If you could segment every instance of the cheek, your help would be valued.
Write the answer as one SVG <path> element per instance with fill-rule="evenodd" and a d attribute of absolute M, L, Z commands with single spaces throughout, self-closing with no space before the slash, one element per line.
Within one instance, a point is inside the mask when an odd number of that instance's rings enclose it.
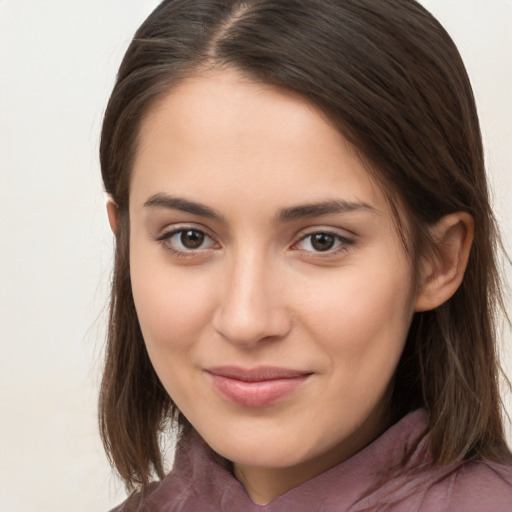
<path fill-rule="evenodd" d="M 344 364 L 349 372 L 356 372 L 365 366 L 377 368 L 381 365 L 393 364 L 400 356 L 407 334 L 414 309 L 414 304 L 411 279 L 407 273 L 408 266 L 405 262 L 403 267 L 380 268 L 372 266 L 353 272 L 345 272 L 337 278 L 333 278 L 323 286 L 319 286 L 303 295 L 307 298 L 301 306 L 307 318 L 306 327 L 325 348 L 331 356 L 333 364 Z"/>
<path fill-rule="evenodd" d="M 157 352 L 162 355 L 187 349 L 198 336 L 199 332 L 207 325 L 211 314 L 214 298 L 211 291 L 215 289 L 207 280 L 204 275 L 200 276 L 192 271 L 178 271 L 165 264 L 148 264 L 149 258 L 145 260 L 137 257 L 137 253 L 133 250 L 131 258 L 131 271 L 132 289 L 136 310 L 143 335 L 150 354 Z"/>
<path fill-rule="evenodd" d="M 150 268 L 134 256 L 131 273 L 133 294 L 138 317 L 148 354 L 154 368 L 165 389 L 182 411 L 187 411 L 189 406 L 197 403 L 201 398 L 201 394 L 193 383 L 197 377 L 191 364 L 195 359 L 194 354 L 198 346 L 198 340 L 204 337 L 204 333 L 210 323 L 213 298 L 208 290 L 215 289 L 206 283 L 204 276 L 199 280 L 192 275 L 171 269 L 166 265 Z"/>

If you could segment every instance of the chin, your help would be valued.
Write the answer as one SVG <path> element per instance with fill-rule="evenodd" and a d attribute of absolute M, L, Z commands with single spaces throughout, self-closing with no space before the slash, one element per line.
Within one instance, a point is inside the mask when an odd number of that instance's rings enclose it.
<path fill-rule="evenodd" d="M 281 469 L 296 466 L 309 459 L 308 455 L 299 451 L 295 445 L 284 445 L 281 439 L 277 440 L 258 443 L 250 442 L 225 444 L 216 448 L 211 445 L 216 452 L 236 465 L 244 467 L 254 467 L 270 469 Z"/>
<path fill-rule="evenodd" d="M 240 466 L 246 466 L 277 469 L 295 466 L 316 456 L 330 448 L 323 439 L 318 439 L 316 435 L 302 428 L 287 428 L 286 422 L 262 421 L 252 418 L 245 422 L 235 422 L 228 427 L 197 429 L 199 433 L 210 447 L 221 456 Z"/>

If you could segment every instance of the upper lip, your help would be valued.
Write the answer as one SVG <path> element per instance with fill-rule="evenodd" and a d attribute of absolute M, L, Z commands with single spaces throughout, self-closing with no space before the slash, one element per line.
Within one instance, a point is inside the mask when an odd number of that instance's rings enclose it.
<path fill-rule="evenodd" d="M 218 366 L 216 367 L 211 367 L 206 369 L 207 372 L 215 375 L 238 380 L 248 382 L 253 382 L 283 379 L 288 379 L 305 377 L 313 373 L 299 370 L 268 366 L 262 366 L 254 368 L 245 368 L 234 366 Z"/>

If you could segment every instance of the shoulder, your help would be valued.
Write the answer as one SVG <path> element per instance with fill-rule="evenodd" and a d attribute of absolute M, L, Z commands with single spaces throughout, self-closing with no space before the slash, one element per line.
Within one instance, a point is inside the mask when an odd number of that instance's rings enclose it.
<path fill-rule="evenodd" d="M 143 512 L 144 510 L 143 506 L 145 499 L 153 493 L 159 486 L 161 482 L 153 482 L 145 487 L 143 491 L 135 492 L 129 496 L 126 500 L 116 507 L 109 512 Z"/>
<path fill-rule="evenodd" d="M 512 467 L 488 461 L 465 461 L 451 468 L 438 468 L 424 474 L 421 486 L 417 488 L 413 496 L 409 496 L 410 503 L 416 505 L 407 509 L 424 512 L 512 512 Z"/>
<path fill-rule="evenodd" d="M 424 467 L 405 475 L 389 483 L 383 494 L 374 496 L 372 503 L 374 508 L 367 507 L 363 510 L 379 510 L 383 509 L 395 512 L 512 512 L 512 467 L 487 461 L 466 461 L 450 467 Z"/>
<path fill-rule="evenodd" d="M 449 511 L 466 512 L 480 511 L 497 512 L 504 512 L 512 510 L 512 467 L 486 461 L 464 462 L 453 475 L 451 484 L 450 501 Z"/>

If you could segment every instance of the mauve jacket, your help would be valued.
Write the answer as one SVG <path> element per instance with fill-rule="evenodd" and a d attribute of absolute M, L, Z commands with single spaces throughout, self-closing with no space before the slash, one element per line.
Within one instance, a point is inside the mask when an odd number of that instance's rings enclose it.
<path fill-rule="evenodd" d="M 426 437 L 422 435 L 427 424 L 423 410 L 418 410 L 405 417 L 365 448 L 346 461 L 263 505 L 257 505 L 251 500 L 241 484 L 234 478 L 226 462 L 212 451 L 196 433 L 183 437 L 178 446 L 173 469 L 163 481 L 154 484 L 143 499 L 137 493 L 111 512 L 361 512 L 512 512 L 512 467 L 484 461 L 465 462 L 447 467 L 433 467 L 426 445 Z"/>

